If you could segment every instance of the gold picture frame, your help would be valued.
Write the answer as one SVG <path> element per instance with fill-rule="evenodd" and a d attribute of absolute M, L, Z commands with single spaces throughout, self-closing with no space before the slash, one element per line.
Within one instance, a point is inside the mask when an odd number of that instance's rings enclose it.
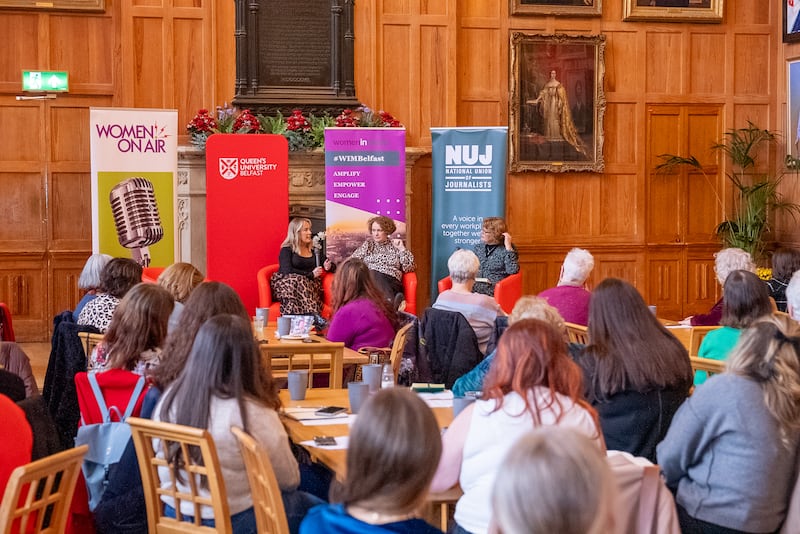
<path fill-rule="evenodd" d="M 602 172 L 604 168 L 603 151 L 603 124 L 606 101 L 603 87 L 605 35 L 573 36 L 560 34 L 546 35 L 512 32 L 511 36 L 509 133 L 510 168 L 512 172 L 536 171 L 557 172 L 577 171 Z"/>
<path fill-rule="evenodd" d="M 723 19 L 723 0 L 624 0 L 623 21 L 630 21 L 688 22 L 709 23 L 721 23 Z"/>
<path fill-rule="evenodd" d="M 555 15 L 578 16 L 600 16 L 602 12 L 602 0 L 510 0 L 510 7 L 511 15 Z"/>
<path fill-rule="evenodd" d="M 72 11 L 95 12 L 105 12 L 105 0 L 0 0 L 0 9 L 21 9 L 33 11 Z"/>

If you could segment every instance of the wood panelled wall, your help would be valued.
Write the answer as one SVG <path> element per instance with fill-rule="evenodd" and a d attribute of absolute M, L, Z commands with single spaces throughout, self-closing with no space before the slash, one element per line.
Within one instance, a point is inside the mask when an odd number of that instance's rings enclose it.
<path fill-rule="evenodd" d="M 430 146 L 430 126 L 506 125 L 508 121 L 510 31 L 606 35 L 605 173 L 523 173 L 509 175 L 507 217 L 521 254 L 527 292 L 536 292 L 555 283 L 563 255 L 571 246 L 587 246 L 598 259 L 592 283 L 611 275 L 631 280 L 662 315 L 677 317 L 707 308 L 719 294 L 710 264 L 717 245 L 712 230 L 730 201 L 723 163 L 705 149 L 727 129 L 744 125 L 749 118 L 763 128 L 785 131 L 785 60 L 800 56 L 800 46 L 780 43 L 780 4 L 761 0 L 726 1 L 723 24 L 622 23 L 621 0 L 605 0 L 601 18 L 510 16 L 508 0 L 356 0 L 356 94 L 365 105 L 390 111 L 407 126 L 409 146 Z M 0 31 L 7 39 L 0 55 L 0 299 L 11 305 L 19 338 L 45 340 L 52 316 L 77 302 L 76 277 L 91 248 L 89 184 L 88 109 L 92 106 L 178 108 L 180 125 L 186 124 L 199 107 L 212 107 L 232 98 L 234 74 L 234 12 L 231 0 L 107 0 L 105 14 L 0 10 Z M 430 158 L 422 158 L 413 175 L 410 240 L 420 266 L 421 287 L 427 287 L 430 234 Z M 71 93 L 46 101 L 17 101 L 21 69 L 69 70 Z M 713 167 L 709 178 L 685 173 L 665 176 L 653 174 L 657 153 L 691 151 Z M 800 242 L 800 234 L 790 222 L 778 221 L 778 238 Z M 800 200 L 799 186 L 789 179 L 784 188 Z M 772 166 L 778 168 L 783 148 L 770 155 Z"/>
<path fill-rule="evenodd" d="M 234 70 L 233 33 L 233 2 L 204 0 L 107 0 L 105 13 L 92 14 L 21 10 L 0 10 L 0 32 L 6 38 L 0 54 L 0 264 L 0 300 L 11 305 L 17 337 L 23 340 L 47 340 L 53 315 L 73 307 L 78 300 L 77 277 L 91 250 L 90 164 L 88 119 L 90 107 L 178 108 L 180 125 L 186 124 L 197 109 L 232 99 Z M 70 93 L 51 100 L 18 101 L 22 70 L 67 70 L 70 76 Z"/>
<path fill-rule="evenodd" d="M 728 129 L 746 125 L 747 120 L 781 133 L 785 130 L 781 104 L 785 99 L 779 3 L 748 0 L 726 2 L 723 24 L 622 22 L 622 1 L 604 1 L 602 17 L 510 16 L 508 1 L 488 2 L 473 0 L 373 0 L 359 2 L 362 23 L 371 31 L 367 39 L 357 39 L 357 85 L 359 97 L 374 107 L 384 107 L 406 122 L 410 145 L 430 146 L 430 126 L 507 125 L 509 118 L 509 43 L 512 30 L 544 34 L 605 34 L 607 41 L 605 53 L 605 173 L 521 173 L 509 175 L 507 217 L 520 253 L 526 292 L 534 293 L 555 284 L 563 256 L 572 246 L 586 247 L 595 254 L 597 264 L 591 284 L 611 275 L 634 282 L 649 303 L 659 306 L 659 315 L 676 318 L 707 309 L 720 294 L 713 271 L 713 254 L 719 247 L 713 231 L 731 202 L 724 162 L 707 149 Z M 423 266 L 428 264 L 426 245 L 430 243 L 430 159 L 417 165 L 412 186 L 415 208 L 411 222 L 412 245 Z M 707 176 L 685 173 L 658 176 L 653 170 L 658 161 L 657 155 L 667 152 L 696 155 L 709 166 Z M 778 167 L 782 147 L 764 159 L 773 169 Z M 793 226 L 778 220 L 778 228 L 791 240 Z"/>

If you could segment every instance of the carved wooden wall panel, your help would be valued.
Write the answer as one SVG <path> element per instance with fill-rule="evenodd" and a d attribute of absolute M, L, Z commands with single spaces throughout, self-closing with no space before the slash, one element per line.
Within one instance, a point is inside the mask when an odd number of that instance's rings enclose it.
<path fill-rule="evenodd" d="M 43 332 L 47 332 L 47 323 L 49 319 L 46 315 L 47 283 L 46 279 L 47 275 L 44 253 L 31 253 L 0 254 L 0 301 L 7 303 L 12 311 L 15 334 L 18 340 L 44 340 Z"/>
<path fill-rule="evenodd" d="M 647 261 L 647 275 L 648 281 L 647 286 L 648 304 L 657 305 L 657 313 L 659 317 L 676 318 L 683 318 L 683 304 L 685 300 L 685 281 L 686 277 L 685 262 L 683 258 L 684 254 L 671 248 L 665 247 L 661 249 L 653 248 L 649 250 Z"/>

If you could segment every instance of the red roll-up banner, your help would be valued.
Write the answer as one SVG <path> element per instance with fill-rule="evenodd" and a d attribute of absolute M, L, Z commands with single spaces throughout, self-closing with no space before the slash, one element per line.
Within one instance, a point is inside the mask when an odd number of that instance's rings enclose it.
<path fill-rule="evenodd" d="M 206 212 L 207 244 L 207 278 L 230 284 L 238 293 L 251 314 L 258 303 L 256 274 L 260 268 L 277 262 L 281 242 L 285 238 L 288 221 L 288 146 L 286 138 L 280 135 L 215 134 L 209 137 L 206 146 L 206 176 L 207 198 Z"/>

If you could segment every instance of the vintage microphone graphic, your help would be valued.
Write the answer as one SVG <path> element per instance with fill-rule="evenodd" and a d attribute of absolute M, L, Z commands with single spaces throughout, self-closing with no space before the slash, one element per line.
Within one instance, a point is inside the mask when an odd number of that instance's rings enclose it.
<path fill-rule="evenodd" d="M 162 239 L 164 232 L 159 215 L 152 182 L 142 177 L 133 177 L 118 183 L 111 191 L 109 197 L 110 202 L 119 242 L 123 247 L 131 249 L 133 259 L 145 268 L 150 264 L 150 256 L 148 246 L 156 243 Z"/>

